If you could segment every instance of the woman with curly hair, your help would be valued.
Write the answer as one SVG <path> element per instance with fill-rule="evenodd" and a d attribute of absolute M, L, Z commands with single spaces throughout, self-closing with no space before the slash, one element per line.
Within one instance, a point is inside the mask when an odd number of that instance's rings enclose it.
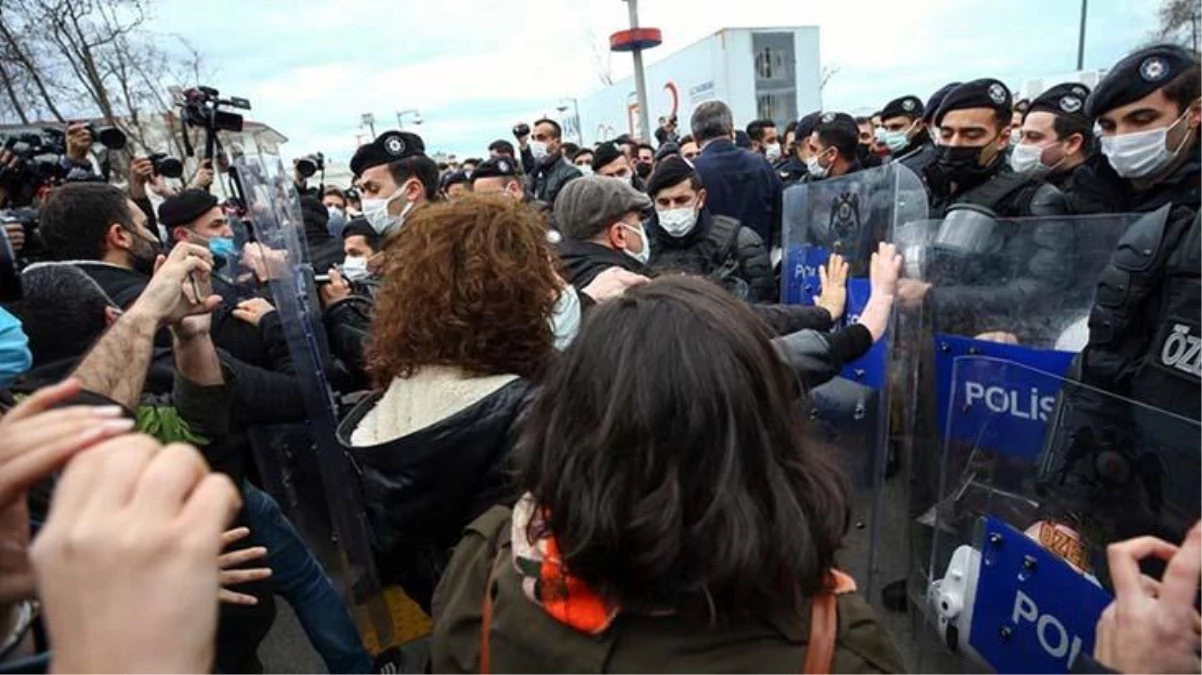
<path fill-rule="evenodd" d="M 399 583 L 413 599 L 425 607 L 451 547 L 457 542 L 463 526 L 503 498 L 501 465 L 510 448 L 509 430 L 531 391 L 533 379 L 545 370 L 555 352 L 556 337 L 552 322 L 557 307 L 577 296 L 557 275 L 545 230 L 536 213 L 508 199 L 471 197 L 422 209 L 390 243 L 366 355 L 376 393 L 355 408 L 339 427 L 339 438 L 361 469 L 364 494 L 378 565 L 386 583 Z"/>
<path fill-rule="evenodd" d="M 468 527 L 434 597 L 433 672 L 902 672 L 903 658 L 849 577 L 835 569 L 835 555 L 847 530 L 850 512 L 846 481 L 808 433 L 798 405 L 805 402 L 806 390 L 768 325 L 739 300 L 708 280 L 678 276 L 654 280 L 591 312 L 576 339 L 544 381 L 523 424 L 517 464 L 518 489 L 525 493 L 512 508 L 494 507 Z M 872 262 L 873 301 L 890 308 L 901 259 L 885 246 Z"/>

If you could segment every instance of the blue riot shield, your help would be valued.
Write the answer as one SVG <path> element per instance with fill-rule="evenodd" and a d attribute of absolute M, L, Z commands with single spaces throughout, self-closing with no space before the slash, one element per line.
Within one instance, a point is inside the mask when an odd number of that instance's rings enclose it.
<path fill-rule="evenodd" d="M 900 164 L 892 164 L 840 177 L 796 185 L 784 192 L 782 297 L 785 303 L 811 305 L 822 292 L 819 270 L 836 253 L 849 263 L 846 309 L 835 323 L 835 331 L 857 322 L 870 294 L 869 265 L 879 243 L 891 241 L 895 230 L 902 224 L 927 218 L 927 196 L 919 177 Z M 877 598 L 874 588 L 894 573 L 890 556 L 877 556 L 877 551 L 892 548 L 891 538 L 904 536 L 898 528 L 882 527 L 882 519 L 891 517 L 885 503 L 891 490 L 884 483 L 889 456 L 892 329 L 865 356 L 846 366 L 841 376 L 811 392 L 811 428 L 817 444 L 827 450 L 847 474 L 853 488 L 853 526 L 838 564 L 855 578 L 867 598 Z"/>
<path fill-rule="evenodd" d="M 324 541 L 309 541 L 316 552 L 330 554 L 339 564 L 333 575 L 341 584 L 361 626 L 384 646 L 391 642 L 392 624 L 374 562 L 359 485 L 352 466 L 336 440 L 337 409 L 327 377 L 331 363 L 324 336 L 312 269 L 308 262 L 299 199 L 288 170 L 278 156 L 249 146 L 234 158 L 231 169 L 245 212 L 246 228 L 239 230 L 237 262 L 231 266 L 239 276 L 265 285 L 280 316 L 291 359 L 291 368 L 299 382 L 305 406 L 311 457 L 300 459 L 316 466 L 332 536 Z M 295 482 L 296 457 L 258 456 L 265 484 L 288 491 Z"/>
<path fill-rule="evenodd" d="M 970 207 L 953 209 L 943 220 L 909 222 L 898 228 L 895 239 L 906 258 L 906 276 L 899 290 L 900 309 L 896 369 L 906 379 L 898 389 L 905 430 L 899 444 L 906 481 L 910 605 L 931 625 L 931 588 L 945 575 L 953 557 L 972 555 L 948 544 L 953 529 L 961 543 L 971 543 L 988 524 L 986 516 L 1024 532 L 1040 521 L 1029 516 L 1060 501 L 1046 536 L 1064 538 L 1070 530 L 1089 547 L 1103 546 L 1118 534 L 1098 532 L 1080 522 L 1081 508 L 1065 501 L 1071 492 L 1091 492 L 1036 479 L 1049 457 L 1063 457 L 1067 447 L 1087 447 L 1085 435 L 1073 444 L 1050 445 L 1049 424 L 1063 408 L 1064 381 L 1089 336 L 1087 322 L 1096 286 L 1120 236 L 1137 216 L 1115 215 L 1000 220 L 987 211 Z M 983 663 L 965 664 L 958 659 L 970 650 L 949 651 L 947 636 L 928 629 L 922 635 L 919 668 L 926 671 L 980 669 Z M 993 498 L 984 506 L 968 497 L 984 482 L 994 497 L 1003 493 L 1016 497 L 1004 503 Z M 984 664 L 1003 670 L 1018 667 L 984 659 Z M 952 633 L 958 640 L 966 627 L 952 623 Z M 982 478 L 981 462 L 988 466 L 988 478 Z M 1052 669 L 1050 662 L 1028 668 Z"/>
<path fill-rule="evenodd" d="M 920 607 L 930 629 L 923 640 L 928 659 L 922 669 L 941 663 L 967 673 L 987 667 L 1002 673 L 1068 673 L 1079 654 L 1093 652 L 1097 620 L 1112 599 L 1106 560 L 1106 545 L 1136 536 L 1155 535 L 1177 543 L 1202 514 L 1199 498 L 1199 444 L 1202 438 L 1200 422 L 1140 404 L 1022 364 L 1017 353 L 1001 356 L 967 353 L 949 358 L 947 391 L 941 396 L 943 443 L 938 499 L 931 516 L 933 531 L 925 598 Z M 942 658 L 932 656 L 934 644 L 945 653 Z"/>

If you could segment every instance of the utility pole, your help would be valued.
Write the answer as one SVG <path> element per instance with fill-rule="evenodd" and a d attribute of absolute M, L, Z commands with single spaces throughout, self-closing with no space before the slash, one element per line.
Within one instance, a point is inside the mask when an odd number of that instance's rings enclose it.
<path fill-rule="evenodd" d="M 636 46 L 632 51 L 637 100 L 639 109 L 639 135 L 644 143 L 650 142 L 651 138 L 650 133 L 649 117 L 647 93 L 642 52 L 642 48 Z M 630 26 L 631 31 L 637 31 L 639 27 L 637 0 L 627 0 Z"/>
<path fill-rule="evenodd" d="M 374 127 L 375 119 L 373 113 L 365 113 L 361 115 L 361 125 L 369 128 L 373 140 L 376 136 Z"/>
<path fill-rule="evenodd" d="M 1083 70 L 1087 12 L 1088 0 L 1082 0 L 1081 7 L 1079 34 L 1076 70 L 1079 71 Z"/>

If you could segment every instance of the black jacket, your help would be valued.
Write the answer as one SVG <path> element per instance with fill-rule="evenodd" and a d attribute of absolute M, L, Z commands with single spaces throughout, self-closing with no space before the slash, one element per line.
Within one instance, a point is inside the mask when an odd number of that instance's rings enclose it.
<path fill-rule="evenodd" d="M 568 182 L 582 176 L 581 171 L 565 159 L 560 152 L 555 155 L 548 157 L 527 176 L 525 188 L 526 193 L 534 199 L 552 205 L 560 191 Z"/>
<path fill-rule="evenodd" d="M 649 265 L 656 273 L 678 272 L 708 277 L 731 290 L 744 299 L 753 302 L 766 302 L 774 300 L 777 296 L 770 259 L 759 236 L 733 219 L 710 214 L 709 209 L 702 209 L 694 229 L 680 239 L 669 235 L 658 225 L 657 215 L 652 217 L 652 226 L 646 229 L 651 240 L 652 253 Z"/>
<path fill-rule="evenodd" d="M 730 140 L 720 139 L 708 143 L 694 162 L 696 170 L 707 193 L 707 208 L 714 214 L 734 218 L 757 233 L 768 247 L 776 245 L 780 239 L 783 185 L 775 170 L 762 156 L 739 148 Z"/>
<path fill-rule="evenodd" d="M 384 583 L 397 583 L 427 611 L 436 584 L 464 527 L 496 503 L 512 504 L 516 496 L 506 489 L 505 462 L 513 446 L 512 428 L 533 393 L 534 387 L 528 380 L 518 379 L 453 415 L 413 433 L 376 446 L 352 447 L 351 436 L 362 420 L 378 403 L 382 394 L 376 394 L 360 403 L 339 425 L 338 438 L 357 468 L 378 568 Z"/>
<path fill-rule="evenodd" d="M 774 168 L 784 187 L 785 188 L 802 181 L 808 173 L 807 165 L 795 155 L 776 164 Z"/>
<path fill-rule="evenodd" d="M 222 360 L 236 377 L 233 406 L 235 423 L 245 427 L 259 425 L 303 421 L 307 418 L 298 381 L 295 376 L 252 364 L 225 353 Z M 149 281 L 148 277 L 136 271 L 101 263 L 82 262 L 77 265 L 93 278 L 118 306 L 126 309 L 136 300 Z M 287 352 L 281 331 L 273 333 L 275 342 L 270 354 L 281 357 Z M 266 320 L 269 332 L 279 316 L 274 319 Z M 219 347 L 218 334 L 214 332 L 214 341 Z M 238 321 L 231 316 L 229 320 Z"/>
<path fill-rule="evenodd" d="M 1095 153 L 1071 170 L 1048 175 L 1045 180 L 1063 193 L 1070 212 L 1077 215 L 1109 213 L 1118 213 L 1124 210 L 1117 191 L 1110 183 L 1113 179 L 1104 174 L 1114 174 L 1103 155 Z"/>
<path fill-rule="evenodd" d="M 597 275 L 611 267 L 617 267 L 643 276 L 654 277 L 656 273 L 624 253 L 598 244 L 565 239 L 559 246 L 560 257 L 570 282 L 578 289 L 582 289 L 594 280 Z M 777 304 L 764 304 L 754 303 L 749 305 L 752 310 L 769 324 L 778 335 L 786 335 L 807 329 L 828 331 L 834 326 L 830 315 L 824 308 Z"/>
<path fill-rule="evenodd" d="M 1146 213 L 1154 211 L 1169 203 L 1177 207 L 1186 207 L 1197 213 L 1202 199 L 1202 159 L 1200 155 L 1201 141 L 1196 140 L 1183 163 L 1170 175 L 1144 190 L 1137 190 L 1130 180 L 1123 179 L 1116 174 L 1103 154 L 1098 153 L 1087 162 L 1100 185 L 1098 190 L 1108 198 L 1107 205 L 1109 211 Z"/>

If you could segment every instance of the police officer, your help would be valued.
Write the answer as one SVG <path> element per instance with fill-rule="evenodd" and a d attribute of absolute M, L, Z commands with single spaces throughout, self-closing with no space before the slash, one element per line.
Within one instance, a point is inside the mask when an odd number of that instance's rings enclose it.
<path fill-rule="evenodd" d="M 1199 64 L 1192 54 L 1177 46 L 1163 45 L 1143 49 L 1118 62 L 1089 98 L 1087 107 L 1101 125 L 1103 151 L 1128 190 L 1122 194 L 1133 208 L 1159 205 L 1159 209 L 1133 224 L 1124 235 L 1101 279 L 1090 318 L 1090 339 L 1082 355 L 1082 381 L 1197 420 L 1202 412 L 1199 394 L 1202 354 L 1196 347 L 1202 339 L 1199 323 L 1202 246 L 1199 242 L 1198 195 Z"/>
<path fill-rule="evenodd" d="M 1075 365 L 1076 376 L 1089 387 L 1066 390 L 1060 438 L 1069 439 L 1053 448 L 1045 478 L 1062 509 L 1088 514 L 1089 524 L 1103 529 L 1105 541 L 1152 533 L 1176 541 L 1196 518 L 1199 496 L 1197 480 L 1173 480 L 1180 472 L 1197 472 L 1197 429 L 1173 425 L 1170 416 L 1148 414 L 1144 408 L 1123 402 L 1128 399 L 1196 421 L 1202 416 L 1202 331 L 1199 327 L 1202 301 L 1202 232 L 1198 208 L 1199 63 L 1194 55 L 1174 45 L 1157 45 L 1137 51 L 1117 63 L 1086 101 L 1086 113 L 1097 120 L 1102 136 L 1102 151 L 1118 179 L 1110 183 L 1122 205 L 1134 210 L 1152 211 L 1126 229 L 1099 281 L 1089 319 L 1089 339 Z M 1123 399 L 1100 396 L 1094 390 L 1106 391 Z"/>
<path fill-rule="evenodd" d="M 858 154 L 859 138 L 859 129 L 854 118 L 845 113 L 827 112 L 821 115 L 816 126 L 808 138 L 807 181 L 814 181 L 844 176 L 864 169 Z"/>
<path fill-rule="evenodd" d="M 1010 90 L 997 79 L 985 78 L 962 84 L 947 93 L 933 119 L 938 137 L 934 160 L 924 172 L 931 197 L 931 216 L 941 218 L 950 206 L 957 204 L 972 204 L 986 209 L 1003 218 L 1060 215 L 1068 211 L 1067 203 L 1059 190 L 1035 177 L 1010 171 L 1004 152 L 1008 149 L 1012 110 Z"/>
<path fill-rule="evenodd" d="M 934 145 L 923 121 L 924 107 L 922 101 L 915 96 L 911 95 L 894 99 L 885 105 L 880 114 L 882 125 L 876 132 L 877 139 L 889 150 L 894 161 L 905 166 L 917 175 L 921 176 L 926 167 L 934 158 Z"/>
<path fill-rule="evenodd" d="M 529 197 L 523 191 L 517 162 L 511 158 L 500 156 L 485 161 L 479 165 L 470 178 L 470 188 L 473 193 L 482 194 L 493 194 L 502 193 L 518 201 L 524 201 Z"/>
<path fill-rule="evenodd" d="M 593 173 L 597 175 L 616 178 L 627 181 L 637 190 L 645 192 L 645 185 L 643 181 L 636 173 L 631 158 L 627 156 L 618 144 L 607 142 L 599 145 L 595 148 L 591 165 Z"/>
<path fill-rule="evenodd" d="M 785 187 L 802 181 L 807 174 L 807 161 L 810 155 L 808 141 L 821 116 L 821 111 L 815 111 L 804 116 L 797 121 L 795 129 L 795 140 L 788 157 L 784 162 L 776 167 L 779 176 Z"/>
<path fill-rule="evenodd" d="M 351 159 L 350 166 L 362 193 L 363 216 L 379 235 L 387 237 L 399 229 L 414 210 L 435 199 L 439 186 L 439 171 L 435 161 L 426 156 L 424 143 L 420 136 L 405 131 L 385 131 L 370 143 L 359 147 Z"/>
<path fill-rule="evenodd" d="M 1082 84 L 1070 82 L 1053 86 L 1030 102 L 1019 129 L 1020 142 L 1012 148 L 1009 160 L 1014 171 L 1040 177 L 1062 191 L 1072 212 L 1079 214 L 1102 213 L 1115 210 L 1108 207 L 1106 192 L 1094 165 L 1086 161 L 1094 155 L 1095 141 L 1091 121 L 1085 114 L 1085 102 L 1090 90 Z"/>

